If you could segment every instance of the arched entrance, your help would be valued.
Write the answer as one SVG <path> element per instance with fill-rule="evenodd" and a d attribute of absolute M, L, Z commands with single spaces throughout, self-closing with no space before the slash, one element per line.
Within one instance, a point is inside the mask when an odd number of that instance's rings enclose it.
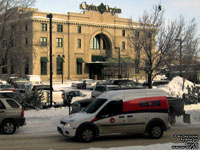
<path fill-rule="evenodd" d="M 98 33 L 92 38 L 91 43 L 91 61 L 92 62 L 88 63 L 89 69 L 89 77 L 93 79 L 104 79 L 104 71 L 105 65 L 107 60 L 112 57 L 112 46 L 111 41 L 108 36 L 102 33 Z"/>

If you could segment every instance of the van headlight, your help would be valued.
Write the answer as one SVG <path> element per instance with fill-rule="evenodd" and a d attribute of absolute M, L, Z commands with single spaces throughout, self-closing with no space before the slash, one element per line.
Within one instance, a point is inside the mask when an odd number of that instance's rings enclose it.
<path fill-rule="evenodd" d="M 71 123 L 66 123 L 68 124 L 64 124 L 66 125 L 64 126 L 71 127 Z"/>
<path fill-rule="evenodd" d="M 65 125 L 65 126 L 70 127 L 72 126 L 72 122 L 74 122 L 74 120 L 70 120 L 66 122 Z"/>

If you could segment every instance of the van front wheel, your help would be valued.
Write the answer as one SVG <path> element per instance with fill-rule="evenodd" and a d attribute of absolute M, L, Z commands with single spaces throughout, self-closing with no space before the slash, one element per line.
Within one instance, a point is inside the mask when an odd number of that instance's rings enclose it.
<path fill-rule="evenodd" d="M 154 139 L 158 139 L 162 137 L 163 133 L 163 128 L 161 126 L 157 125 L 152 125 L 150 128 L 148 133 L 150 137 Z"/>
<path fill-rule="evenodd" d="M 94 131 L 90 128 L 84 128 L 80 130 L 79 133 L 79 140 L 86 143 L 91 142 L 94 138 L 95 134 L 94 136 Z"/>

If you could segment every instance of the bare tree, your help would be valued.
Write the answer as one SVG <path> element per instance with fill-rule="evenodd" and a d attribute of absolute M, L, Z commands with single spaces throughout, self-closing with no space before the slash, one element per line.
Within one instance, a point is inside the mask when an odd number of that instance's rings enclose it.
<path fill-rule="evenodd" d="M 1 67 L 7 68 L 8 64 L 16 66 L 15 67 L 15 73 L 17 70 L 20 76 L 21 76 L 20 72 L 22 72 L 22 69 L 27 60 L 28 56 L 26 49 L 24 40 L 22 38 L 22 33 L 24 29 L 23 18 L 27 12 L 26 9 L 31 6 L 35 3 L 35 0 L 0 0 L 0 48 L 1 62 Z M 8 63 L 8 59 L 10 59 L 10 63 Z M 14 70 L 11 66 L 11 70 Z"/>
<path fill-rule="evenodd" d="M 166 22 L 164 19 L 164 10 L 161 9 L 161 6 L 153 6 L 153 10 L 149 13 L 145 11 L 142 17 L 139 18 L 139 22 L 137 26 L 138 28 L 133 27 L 133 24 L 129 25 L 131 29 L 129 35 L 129 44 L 131 48 L 135 54 L 135 58 L 134 60 L 136 67 L 143 71 L 147 74 L 148 83 L 148 87 L 152 89 L 152 81 L 155 76 L 160 73 L 164 70 L 168 68 L 172 64 L 177 64 L 177 58 L 179 55 L 179 48 L 177 44 L 176 39 L 182 39 L 185 43 L 185 47 L 187 44 L 187 50 L 191 50 L 193 49 L 193 53 L 189 54 L 194 54 L 196 50 L 193 44 L 191 44 L 198 40 L 190 37 L 195 35 L 191 33 L 196 31 L 194 20 L 191 21 L 189 25 L 186 25 L 183 18 L 178 21 L 177 20 L 173 21 Z"/>

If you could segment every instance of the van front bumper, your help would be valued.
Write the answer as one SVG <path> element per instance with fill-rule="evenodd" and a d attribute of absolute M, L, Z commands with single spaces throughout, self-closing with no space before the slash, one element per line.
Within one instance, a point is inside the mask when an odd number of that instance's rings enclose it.
<path fill-rule="evenodd" d="M 71 127 L 67 127 L 67 126 L 60 124 L 62 125 L 58 125 L 57 127 L 57 131 L 62 135 L 66 137 L 74 137 L 76 133 L 76 129 Z"/>

